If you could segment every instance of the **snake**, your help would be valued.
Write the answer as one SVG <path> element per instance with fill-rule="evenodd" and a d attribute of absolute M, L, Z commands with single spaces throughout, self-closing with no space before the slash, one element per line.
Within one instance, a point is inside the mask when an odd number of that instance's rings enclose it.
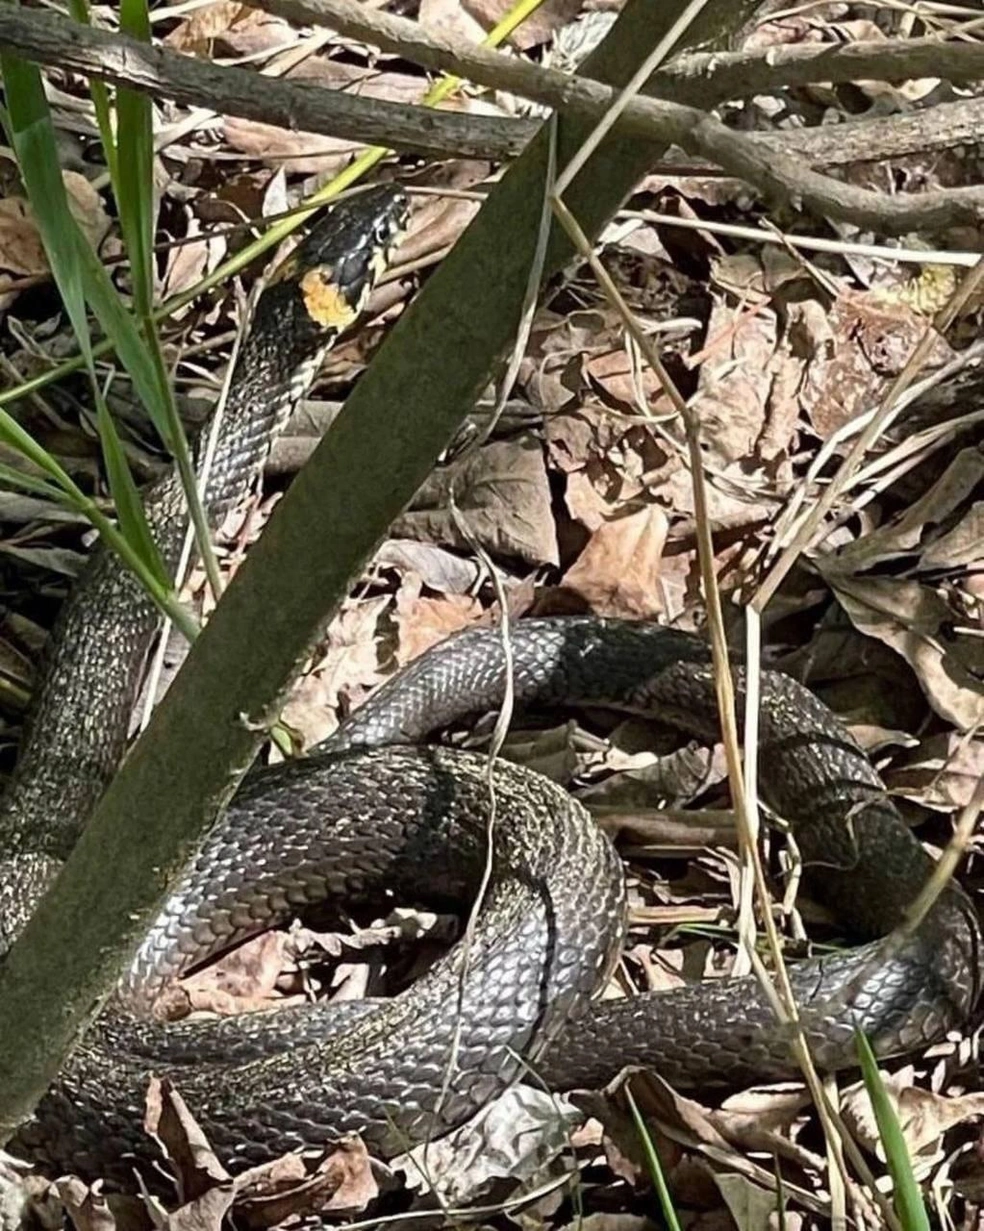
<path fill-rule="evenodd" d="M 584 616 L 521 619 L 508 628 L 470 627 L 434 647 L 388 680 L 307 756 L 252 769 L 162 906 L 120 982 L 8 1149 L 48 1171 L 70 1171 L 126 1187 L 160 1168 L 159 1148 L 143 1128 L 146 1089 L 154 1076 L 176 1088 L 231 1173 L 295 1150 L 319 1152 L 355 1132 L 383 1159 L 456 1127 L 525 1075 L 558 1090 L 597 1088 L 628 1066 L 648 1066 L 678 1088 L 709 1092 L 797 1076 L 793 1034 L 756 978 L 724 978 L 616 999 L 599 999 L 627 935 L 626 878 L 613 844 L 573 795 L 533 770 L 432 740 L 443 729 L 500 707 L 508 694 L 517 709 L 602 705 L 649 716 L 701 741 L 718 738 L 715 664 L 702 637 L 659 624 Z M 855 947 L 793 963 L 789 975 L 803 1037 L 823 1070 L 856 1067 L 856 1031 L 865 1031 L 879 1057 L 914 1052 L 964 1023 L 978 1000 L 980 928 L 975 906 L 956 884 L 948 884 L 917 924 L 907 914 L 934 865 L 907 826 L 867 755 L 825 704 L 791 676 L 765 669 L 759 680 L 758 743 L 764 800 L 795 836 L 809 888 L 858 942 Z M 159 615 L 114 554 L 98 545 L 53 630 L 17 764 L 0 804 L 0 955 L 12 944 L 125 752 L 128 721 Z M 406 224 L 408 201 L 400 187 L 384 184 L 334 206 L 268 280 L 240 352 L 203 493 L 213 525 L 248 492 L 272 441 L 337 337 L 355 321 Z M 159 1021 L 153 1006 L 176 979 L 250 937 L 327 902 L 336 910 L 386 910 L 398 900 L 467 910 L 479 903 L 466 935 L 412 985 L 390 997 L 343 1003 L 322 1000 L 236 1016 Z M 177 562 L 186 521 L 179 484 L 169 475 L 146 496 L 147 516 L 169 567 Z M 739 711 L 745 702 L 745 674 L 733 673 Z"/>

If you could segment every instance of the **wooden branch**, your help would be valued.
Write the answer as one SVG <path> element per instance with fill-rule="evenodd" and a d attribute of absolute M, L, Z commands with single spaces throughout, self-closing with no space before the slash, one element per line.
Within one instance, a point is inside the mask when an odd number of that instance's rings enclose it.
<path fill-rule="evenodd" d="M 649 90 L 655 95 L 690 102 L 699 100 L 702 105 L 821 82 L 838 83 L 863 80 L 896 81 L 927 77 L 966 82 L 984 79 L 984 43 L 926 38 L 909 40 L 871 41 L 852 44 L 804 44 L 770 47 L 762 50 L 680 56 L 653 77 Z"/>
<path fill-rule="evenodd" d="M 523 150 L 539 125 L 527 121 L 475 116 L 405 105 L 263 76 L 247 68 L 221 67 L 113 33 L 77 23 L 54 12 L 0 3 L 0 44 L 25 58 L 192 106 L 207 106 L 223 114 L 231 114 L 293 130 L 303 130 L 429 156 L 463 156 L 510 160 Z"/>
<path fill-rule="evenodd" d="M 984 211 L 984 189 L 976 187 L 892 197 L 825 177 L 791 155 L 771 152 L 747 135 L 728 128 L 701 110 L 663 100 L 636 98 L 625 107 L 616 131 L 651 141 L 656 134 L 710 160 L 771 198 L 801 206 L 820 216 L 827 216 L 885 233 L 942 229 L 958 225 L 977 225 Z M 367 7 L 356 0 L 263 0 L 263 9 L 294 22 L 328 26 L 349 37 L 367 41 L 429 69 L 457 74 L 482 85 L 504 89 L 582 118 L 598 117 L 613 103 L 616 91 L 598 82 L 539 67 L 521 59 L 426 32 L 418 23 Z"/>
<path fill-rule="evenodd" d="M 70 21 L 53 12 L 0 5 L 0 42 L 29 58 L 182 102 L 285 127 L 379 144 L 418 154 L 478 156 L 507 161 L 525 147 L 538 125 L 530 121 L 467 116 L 322 90 L 318 87 L 265 78 L 259 90 L 254 71 L 216 66 Z M 984 118 L 984 101 L 974 98 L 917 112 L 789 133 L 733 133 L 697 110 L 648 99 L 632 103 L 617 130 L 649 141 L 672 140 L 767 193 L 786 200 L 801 199 L 815 211 L 889 233 L 976 220 L 983 199 L 979 189 L 889 198 L 815 174 L 810 168 L 941 148 L 976 139 Z M 596 120 L 610 103 L 613 92 L 599 83 L 541 69 L 482 49 L 448 48 L 425 35 L 417 25 L 356 5 L 343 8 L 343 0 L 328 0 L 314 12 L 315 0 L 269 0 L 267 6 L 309 20 L 324 20 L 389 47 L 432 68 L 449 68 L 499 88 L 511 88 L 566 112 Z M 702 86 L 713 93 L 714 81 Z"/>

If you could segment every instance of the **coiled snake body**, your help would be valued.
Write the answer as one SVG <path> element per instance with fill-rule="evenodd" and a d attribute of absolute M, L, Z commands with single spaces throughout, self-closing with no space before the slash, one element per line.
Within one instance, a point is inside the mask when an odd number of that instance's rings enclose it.
<path fill-rule="evenodd" d="M 325 897 L 375 905 L 401 895 L 444 903 L 474 893 L 485 869 L 490 793 L 484 758 L 412 745 L 448 722 L 500 704 L 508 670 L 499 633 L 472 629 L 442 644 L 377 692 L 329 742 L 305 760 L 253 773 L 209 837 L 138 952 L 113 1005 L 97 1020 L 11 1148 L 48 1166 L 129 1181 L 132 1160 L 154 1156 L 140 1124 L 149 1074 L 172 1078 L 220 1154 L 233 1169 L 354 1130 L 387 1155 L 460 1122 L 531 1066 L 556 1088 L 599 1084 L 628 1063 L 648 1064 L 682 1087 L 730 1086 L 794 1074 L 788 1039 L 754 980 L 728 980 L 616 1002 L 590 1002 L 616 957 L 624 930 L 624 889 L 618 857 L 579 804 L 537 774 L 499 762 L 494 771 L 491 881 L 469 949 L 455 948 L 419 982 L 391 1000 L 343 1007 L 322 1004 L 222 1020 L 159 1024 L 140 1016 L 156 993 L 181 971 Z M 62 619 L 19 767 L 0 814 L 0 943 L 15 933 L 118 760 L 135 682 L 157 620 L 112 558 L 99 554 Z M 817 891 L 849 928 L 875 938 L 893 929 L 929 874 L 928 859 L 895 810 L 867 758 L 822 704 L 785 675 L 764 674 L 760 741 L 767 802 L 791 824 Z M 213 518 L 243 493 L 272 432 L 321 352 L 355 312 L 406 211 L 402 193 L 383 188 L 341 208 L 289 261 L 261 301 L 233 392 L 233 426 L 223 431 L 206 499 Z M 965 1019 L 977 996 L 978 919 L 959 889 L 949 889 L 906 942 L 882 950 L 877 944 L 795 967 L 793 980 L 807 1036 L 821 1065 L 833 1069 L 854 1063 L 853 1029 L 864 1028 L 882 1055 L 916 1049 Z M 691 733 L 714 737 L 716 708 L 708 653 L 698 638 L 655 626 L 580 618 L 520 621 L 511 633 L 513 681 L 518 704 L 603 703 L 651 712 Z M 165 483 L 150 502 L 170 559 L 180 528 L 176 490 Z M 284 347 L 287 326 L 298 349 Z"/>

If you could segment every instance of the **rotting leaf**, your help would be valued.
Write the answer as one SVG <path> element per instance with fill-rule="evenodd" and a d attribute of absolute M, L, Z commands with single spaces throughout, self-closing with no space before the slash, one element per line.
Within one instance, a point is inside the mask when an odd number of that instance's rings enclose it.
<path fill-rule="evenodd" d="M 175 1171 L 180 1196 L 184 1203 L 192 1202 L 208 1193 L 220 1190 L 226 1209 L 231 1205 L 233 1190 L 229 1174 L 216 1156 L 204 1133 L 179 1094 L 169 1081 L 152 1078 L 147 1092 L 144 1126 L 147 1132 L 156 1139 Z M 215 1213 L 215 1204 L 210 1202 L 209 1213 Z M 224 1211 L 218 1215 L 221 1221 Z"/>
<path fill-rule="evenodd" d="M 937 1154 L 943 1134 L 957 1125 L 984 1116 L 984 1094 L 976 1092 L 957 1096 L 946 1096 L 913 1085 L 913 1071 L 909 1065 L 895 1073 L 880 1071 L 885 1090 L 894 1108 L 911 1156 L 933 1157 Z M 849 1127 L 861 1143 L 884 1159 L 881 1139 L 867 1092 L 861 1084 L 844 1093 L 843 1114 Z"/>
<path fill-rule="evenodd" d="M 559 563 L 549 485 L 540 442 L 529 434 L 512 439 L 491 442 L 436 473 L 417 496 L 418 508 L 398 518 L 392 528 L 393 534 L 471 549 L 449 512 L 449 495 L 453 487 L 455 502 L 475 539 L 497 559 L 516 559 L 534 565 Z"/>
<path fill-rule="evenodd" d="M 943 474 L 922 497 L 913 503 L 895 520 L 868 533 L 839 549 L 826 563 L 828 573 L 834 570 L 850 573 L 861 572 L 883 562 L 914 553 L 923 544 L 921 560 L 924 567 L 937 567 L 966 563 L 981 558 L 984 548 L 979 537 L 975 542 L 964 533 L 959 536 L 961 550 L 957 553 L 956 529 L 936 540 L 927 537 L 928 528 L 942 523 L 964 504 L 984 477 L 984 455 L 975 447 L 960 450 Z M 950 560 L 942 543 L 951 538 L 955 559 Z M 978 532 L 984 528 L 984 524 L 978 524 Z"/>
<path fill-rule="evenodd" d="M 787 1231 L 792 1231 L 792 1225 L 787 1222 L 776 1192 L 764 1188 L 740 1175 L 728 1173 L 714 1173 L 714 1180 L 725 1201 L 739 1231 L 773 1231 L 780 1225 Z M 782 1215 L 782 1223 L 775 1221 Z"/>
<path fill-rule="evenodd" d="M 815 561 L 830 584 L 843 608 L 859 631 L 876 638 L 899 653 L 912 667 L 933 709 L 942 717 L 962 730 L 968 730 L 984 721 L 984 649 L 977 638 L 955 638 L 945 631 L 953 617 L 950 609 L 936 592 L 915 582 L 897 578 L 842 576 L 835 572 L 827 575 L 822 558 Z"/>
<path fill-rule="evenodd" d="M 279 1225 L 289 1218 L 305 1218 L 324 1214 L 361 1213 L 379 1194 L 379 1187 L 368 1152 L 361 1138 L 353 1134 L 332 1144 L 328 1153 L 313 1174 L 308 1175 L 303 1162 L 293 1154 L 237 1176 L 235 1209 L 249 1227 L 262 1231 Z"/>

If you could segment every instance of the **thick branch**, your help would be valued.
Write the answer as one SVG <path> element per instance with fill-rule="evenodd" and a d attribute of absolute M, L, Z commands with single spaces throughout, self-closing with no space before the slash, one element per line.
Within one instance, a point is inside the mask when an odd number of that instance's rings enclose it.
<path fill-rule="evenodd" d="M 220 112 L 296 130 L 329 134 L 339 138 L 386 146 L 421 155 L 491 157 L 502 161 L 514 158 L 525 147 L 538 126 L 529 122 L 466 115 L 372 99 L 265 76 L 246 68 L 222 67 L 66 19 L 55 12 L 30 9 L 12 4 L 0 4 L 0 44 L 23 57 L 193 106 L 207 105 Z"/>
<path fill-rule="evenodd" d="M 264 77 L 261 90 L 254 72 L 235 68 L 221 68 L 117 35 L 73 23 L 54 13 L 0 5 L 0 42 L 27 57 L 192 105 L 202 105 L 255 120 L 353 140 L 370 141 L 415 153 L 472 155 L 508 160 L 527 144 L 537 125 L 527 121 L 465 116 L 359 97 Z M 890 233 L 975 220 L 984 199 L 982 189 L 889 198 L 812 173 L 806 164 L 829 165 L 943 147 L 974 139 L 980 131 L 984 102 L 973 99 L 911 114 L 781 134 L 735 134 L 695 109 L 643 99 L 631 104 L 617 130 L 651 141 L 673 140 L 773 196 L 803 201 L 817 212 Z M 315 14 L 312 0 L 269 0 L 268 8 L 290 8 L 305 19 L 330 21 L 341 29 L 389 46 L 427 66 L 462 72 L 495 87 L 515 89 L 565 112 L 596 120 L 611 102 L 612 92 L 601 83 L 573 78 L 488 52 L 438 45 L 413 23 L 375 13 L 358 4 L 355 19 L 334 0 Z"/>
<path fill-rule="evenodd" d="M 798 204 L 821 216 L 828 216 L 887 233 L 940 229 L 957 225 L 976 225 L 984 211 L 984 189 L 971 188 L 892 197 L 843 183 L 813 171 L 793 156 L 774 153 L 744 134 L 728 128 L 700 110 L 664 100 L 636 98 L 625 107 L 616 131 L 645 140 L 656 134 L 710 160 L 772 198 Z M 615 90 L 598 82 L 539 67 L 521 59 L 425 32 L 419 23 L 369 8 L 355 0 L 262 0 L 264 10 L 300 24 L 325 25 L 351 38 L 367 41 L 433 71 L 450 72 L 486 86 L 508 90 L 580 118 L 593 118 L 607 109 L 614 100 Z"/>
<path fill-rule="evenodd" d="M 839 83 L 858 80 L 899 81 L 925 77 L 942 78 L 956 83 L 984 79 L 984 43 L 925 38 L 912 40 L 871 41 L 844 45 L 803 44 L 772 47 L 763 50 L 681 56 L 660 70 L 651 82 L 651 93 L 684 101 L 715 102 L 819 82 Z"/>
<path fill-rule="evenodd" d="M 286 683 L 399 511 L 406 505 L 467 414 L 517 330 L 536 241 L 548 165 L 546 140 L 539 137 L 495 186 L 478 216 L 399 322 L 314 456 L 278 506 L 267 528 L 231 583 L 152 720 L 91 818 L 64 869 L 0 969 L 0 1140 L 26 1115 L 54 1075 L 101 997 L 107 994 L 136 938 L 149 923 L 190 849 L 230 796 L 263 737 L 259 725 L 275 716 Z M 609 137 L 573 185 L 569 199 L 587 235 L 595 235 L 644 171 L 653 149 Z M 624 83 L 680 7 L 666 0 L 632 0 L 586 68 L 602 78 Z M 726 20 L 734 26 L 753 12 L 757 0 L 716 0 L 690 32 L 694 41 L 710 39 Z M 553 228 L 543 275 L 549 276 L 573 255 L 565 234 Z M 559 156 L 568 160 L 587 134 L 584 125 L 564 121 L 558 127 Z"/>

